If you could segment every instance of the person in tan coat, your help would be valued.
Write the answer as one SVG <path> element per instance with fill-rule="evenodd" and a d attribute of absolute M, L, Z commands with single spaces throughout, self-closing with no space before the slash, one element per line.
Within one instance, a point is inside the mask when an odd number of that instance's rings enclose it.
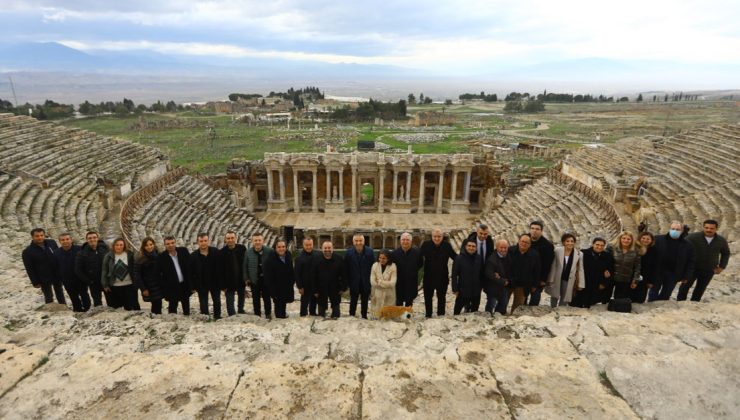
<path fill-rule="evenodd" d="M 378 318 L 381 307 L 394 305 L 396 301 L 396 296 L 395 289 L 397 277 L 396 266 L 391 260 L 391 256 L 390 252 L 386 250 L 381 250 L 378 256 L 378 261 L 374 263 L 371 269 L 371 278 L 370 276 L 372 296 L 370 312 Z"/>
<path fill-rule="evenodd" d="M 583 266 L 583 253 L 579 249 L 575 247 L 576 239 L 574 235 L 566 232 L 561 238 L 561 246 L 557 246 L 554 251 L 554 257 L 548 277 L 547 287 L 546 291 L 551 297 L 551 307 L 556 307 L 565 304 L 569 304 L 573 299 L 576 292 L 582 290 L 586 287 L 585 276 Z"/>

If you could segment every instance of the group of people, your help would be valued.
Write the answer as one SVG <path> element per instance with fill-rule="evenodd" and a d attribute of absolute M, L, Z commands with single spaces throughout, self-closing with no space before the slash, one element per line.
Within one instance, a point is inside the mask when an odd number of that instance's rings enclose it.
<path fill-rule="evenodd" d="M 300 316 L 327 316 L 339 318 L 342 293 L 349 289 L 349 316 L 356 316 L 359 302 L 361 317 L 376 316 L 384 306 L 412 306 L 417 298 L 420 279 L 423 288 L 425 315 L 432 318 L 436 293 L 436 315 L 445 316 L 447 291 L 450 286 L 455 297 L 453 314 L 480 310 L 482 294 L 486 294 L 485 312 L 511 313 L 522 305 L 539 306 L 543 291 L 550 295 L 550 306 L 568 305 L 586 308 L 615 299 L 629 298 L 634 303 L 668 299 L 679 284 L 678 300 L 685 300 L 693 286 L 692 300 L 699 301 L 713 276 L 726 268 L 730 254 L 728 242 L 717 233 L 718 222 L 706 220 L 702 231 L 689 234 L 680 222 L 673 222 L 667 234 L 621 232 L 610 245 L 605 238 L 594 238 L 589 248 L 578 249 L 576 235 L 563 233 L 557 246 L 543 236 L 544 224 L 540 221 L 532 221 L 529 232 L 519 235 L 517 243 L 510 245 L 506 239 L 493 240 L 486 225 L 479 225 L 462 244 L 459 255 L 445 238 L 441 229 L 432 229 L 430 238 L 417 247 L 413 245 L 411 233 L 402 233 L 397 250 L 380 250 L 377 255 L 359 232 L 352 237 L 352 246 L 342 255 L 334 251 L 332 242 L 326 240 L 317 251 L 311 237 L 303 239 L 301 248 L 294 257 L 284 239 L 277 240 L 273 249 L 266 245 L 261 233 L 253 234 L 250 248 L 238 243 L 236 233 L 227 231 L 222 249 L 211 246 L 209 236 L 203 232 L 197 235 L 197 249 L 192 252 L 177 246 L 174 237 L 165 237 L 161 252 L 152 237 L 143 238 L 138 254 L 129 249 L 122 238 L 115 239 L 109 248 L 96 232 L 87 232 L 84 246 L 75 245 L 70 234 L 59 235 L 59 245 L 39 227 L 31 231 L 32 240 L 21 256 L 32 285 L 41 289 L 47 302 L 65 303 L 63 288 L 67 291 L 74 311 L 84 311 L 105 301 L 109 307 L 140 310 L 139 297 L 151 304 L 151 313 L 161 314 L 164 299 L 168 312 L 190 315 L 190 296 L 197 292 L 201 314 L 210 315 L 210 305 L 215 319 L 222 318 L 221 293 L 225 298 L 227 314 L 246 313 L 245 304 L 250 291 L 255 316 L 287 318 L 286 304 L 294 302 L 296 287 L 300 296 Z"/>

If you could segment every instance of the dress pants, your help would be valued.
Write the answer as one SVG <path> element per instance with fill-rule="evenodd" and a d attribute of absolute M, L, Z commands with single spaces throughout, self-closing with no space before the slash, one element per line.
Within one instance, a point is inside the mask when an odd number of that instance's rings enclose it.
<path fill-rule="evenodd" d="M 172 314 L 176 314 L 177 310 L 178 304 L 181 304 L 183 313 L 185 315 L 190 315 L 190 291 L 187 283 L 184 282 L 177 285 L 176 295 L 171 297 L 168 303 L 168 313 Z"/>
<path fill-rule="evenodd" d="M 356 309 L 359 297 L 361 306 L 361 314 L 362 318 L 367 318 L 369 295 L 370 297 L 370 290 L 358 290 L 350 293 L 350 307 L 349 312 L 351 317 L 356 315 Z"/>
<path fill-rule="evenodd" d="M 446 308 L 446 295 L 449 283 L 448 281 L 444 281 L 435 286 L 431 281 L 423 283 L 425 311 L 426 318 L 432 317 L 433 309 L 433 300 L 435 292 L 437 296 L 437 316 L 444 316 Z"/>
<path fill-rule="evenodd" d="M 300 305 L 300 316 L 305 316 L 310 315 L 314 316 L 317 315 L 317 299 L 314 294 L 313 291 L 308 288 L 304 288 L 304 292 L 301 296 Z"/>
<path fill-rule="evenodd" d="M 340 318 L 340 307 L 341 297 L 339 293 L 335 294 L 325 295 L 320 295 L 318 299 L 318 315 L 324 317 L 326 316 L 327 307 L 327 303 L 330 302 L 331 304 L 331 318 Z"/>
<path fill-rule="evenodd" d="M 204 315 L 209 315 L 209 307 L 208 303 L 209 295 L 210 294 L 213 304 L 214 319 L 221 319 L 221 307 L 220 290 L 216 288 L 211 290 L 205 289 L 198 290 L 198 294 L 200 310 L 200 313 Z"/>
<path fill-rule="evenodd" d="M 682 284 L 679 289 L 677 300 L 682 301 L 686 300 L 688 296 L 688 292 L 696 281 L 696 287 L 695 287 L 691 297 L 691 301 L 699 302 L 701 299 L 706 289 L 715 274 L 712 270 L 708 271 L 702 271 L 696 270 L 692 276 L 686 284 Z"/>
<path fill-rule="evenodd" d="M 264 304 L 264 311 L 267 318 L 271 317 L 272 313 L 272 309 L 271 300 L 269 294 L 265 289 L 264 284 L 258 284 L 252 283 L 251 289 L 252 293 L 252 301 L 255 315 L 260 316 L 262 315 L 262 304 Z"/>
<path fill-rule="evenodd" d="M 64 295 L 64 291 L 61 283 L 59 280 L 55 280 L 47 283 L 41 283 L 41 288 L 44 295 L 45 303 L 52 303 L 55 296 L 59 304 L 67 304 Z"/>

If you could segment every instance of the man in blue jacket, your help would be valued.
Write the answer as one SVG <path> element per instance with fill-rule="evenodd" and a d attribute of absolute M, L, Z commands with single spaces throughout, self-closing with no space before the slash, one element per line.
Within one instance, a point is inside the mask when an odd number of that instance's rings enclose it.
<path fill-rule="evenodd" d="M 57 261 L 55 257 L 58 247 L 55 241 L 51 239 L 46 239 L 45 230 L 41 228 L 36 228 L 31 231 L 32 242 L 26 247 L 22 253 L 22 259 L 27 273 L 32 285 L 36 288 L 41 288 L 44 295 L 45 303 L 52 303 L 55 294 L 58 303 L 65 304 L 65 300 L 61 282 L 58 273 Z"/>
<path fill-rule="evenodd" d="M 79 245 L 74 244 L 70 233 L 62 233 L 58 238 L 60 247 L 55 253 L 55 257 L 57 261 L 59 275 L 63 285 L 70 299 L 75 312 L 85 312 L 91 307 L 91 301 L 88 292 L 88 286 L 75 274 L 75 260 L 77 255 L 81 248 Z"/>
<path fill-rule="evenodd" d="M 345 257 L 344 265 L 350 289 L 350 316 L 355 316 L 358 298 L 361 298 L 361 317 L 367 319 L 368 302 L 371 290 L 370 275 L 372 266 L 374 262 L 374 254 L 372 248 L 365 245 L 365 240 L 363 234 L 355 234 L 353 237 L 353 247 L 348 248 Z"/>

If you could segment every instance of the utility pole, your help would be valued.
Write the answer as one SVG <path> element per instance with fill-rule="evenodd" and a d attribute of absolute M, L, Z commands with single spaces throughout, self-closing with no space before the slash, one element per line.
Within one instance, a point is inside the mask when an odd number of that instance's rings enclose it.
<path fill-rule="evenodd" d="M 17 109 L 18 106 L 17 99 L 15 90 L 11 75 L 8 75 L 9 80 L 14 100 L 14 104 Z"/>

